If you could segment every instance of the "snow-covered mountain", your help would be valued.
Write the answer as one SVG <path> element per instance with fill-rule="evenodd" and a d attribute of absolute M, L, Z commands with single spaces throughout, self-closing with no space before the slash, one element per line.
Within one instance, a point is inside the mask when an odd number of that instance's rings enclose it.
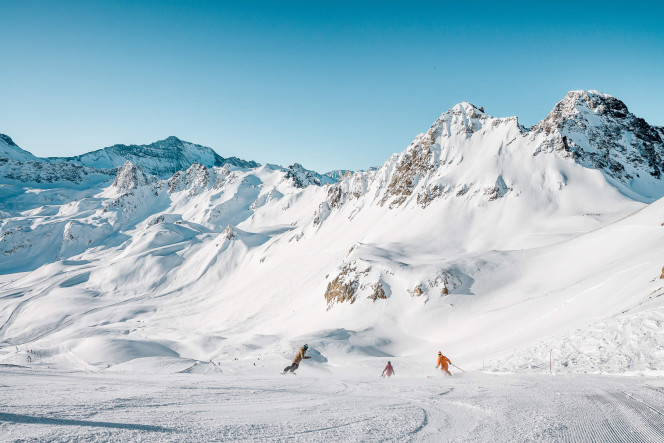
<path fill-rule="evenodd" d="M 208 167 L 222 166 L 226 164 L 246 168 L 258 167 L 257 162 L 242 160 L 235 157 L 223 158 L 210 148 L 180 140 L 176 137 L 172 136 L 165 139 L 146 145 L 124 145 L 120 144 L 90 152 L 82 155 L 71 157 L 51 157 L 46 160 L 53 162 L 66 162 L 79 164 L 100 169 L 112 169 L 122 166 L 127 161 L 139 166 L 146 172 L 161 178 L 167 178 L 179 171 L 185 170 L 194 163 L 198 163 Z"/>
<path fill-rule="evenodd" d="M 646 121 L 631 114 L 624 103 L 609 95 L 596 91 L 571 91 L 555 107 L 548 117 L 530 129 L 534 132 L 547 134 L 547 143 L 541 149 L 553 149 L 564 155 L 570 155 L 578 163 L 584 166 L 601 170 L 607 179 L 621 190 L 638 199 L 643 198 L 650 201 L 663 195 L 662 167 L 664 163 L 664 128 L 651 126 Z"/>
<path fill-rule="evenodd" d="M 151 177 L 164 163 L 145 157 L 109 161 L 106 153 L 84 160 L 95 167 L 115 167 L 115 178 L 84 190 L 46 187 L 33 180 L 0 199 L 0 351 L 6 361 L 25 361 L 27 349 L 40 351 L 30 359 L 67 367 L 126 365 L 135 358 L 188 358 L 200 361 L 259 357 L 279 364 L 297 342 L 310 342 L 318 366 L 385 355 L 417 361 L 440 347 L 471 367 L 484 359 L 498 369 L 529 369 L 547 346 L 557 346 L 561 362 L 579 349 L 560 345 L 568 337 L 583 337 L 578 346 L 599 343 L 627 364 L 602 367 L 602 355 L 591 355 L 581 366 L 565 366 L 566 370 L 650 370 L 664 362 L 660 351 L 664 341 L 659 335 L 638 352 L 624 341 L 606 339 L 627 324 L 638 336 L 663 315 L 660 251 L 664 250 L 662 208 L 664 192 L 662 131 L 633 116 L 620 101 L 603 93 L 571 91 L 543 121 L 528 130 L 514 117 L 496 118 L 465 102 L 452 107 L 400 153 L 392 155 L 381 168 L 334 177 L 291 166 L 194 163 L 166 178 Z"/>

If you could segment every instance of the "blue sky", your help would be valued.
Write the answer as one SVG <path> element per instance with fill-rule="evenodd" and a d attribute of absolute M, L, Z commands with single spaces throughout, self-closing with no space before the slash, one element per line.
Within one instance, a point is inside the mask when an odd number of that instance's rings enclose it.
<path fill-rule="evenodd" d="M 72 155 L 118 143 L 146 143 L 172 135 L 212 147 L 223 156 L 233 155 L 262 162 L 289 164 L 297 161 L 315 170 L 360 169 L 383 163 L 392 152 L 401 152 L 418 133 L 425 131 L 440 114 L 460 101 L 470 101 L 495 116 L 517 115 L 528 126 L 543 118 L 569 89 L 598 89 L 622 99 L 634 113 L 657 125 L 664 125 L 664 6 L 659 2 L 424 2 L 265 2 L 89 1 L 48 2 L 0 0 L 0 57 L 0 130 L 35 155 Z"/>

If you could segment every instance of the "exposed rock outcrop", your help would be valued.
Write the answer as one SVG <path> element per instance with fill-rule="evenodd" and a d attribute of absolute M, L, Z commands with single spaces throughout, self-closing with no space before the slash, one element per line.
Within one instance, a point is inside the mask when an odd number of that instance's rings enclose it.
<path fill-rule="evenodd" d="M 320 186 L 334 183 L 338 180 L 327 175 L 322 175 L 310 170 L 305 169 L 300 163 L 295 163 L 287 167 L 285 178 L 293 183 L 293 185 L 299 188 L 304 188 L 311 185 Z"/>
<path fill-rule="evenodd" d="M 129 191 L 149 184 L 151 181 L 139 166 L 133 165 L 130 161 L 126 161 L 124 165 L 119 169 L 112 186 L 123 192 Z"/>
<path fill-rule="evenodd" d="M 374 301 L 378 299 L 386 299 L 388 298 L 384 289 L 381 283 L 379 282 L 371 286 L 372 292 L 369 296 L 370 299 Z"/>
<path fill-rule="evenodd" d="M 352 264 L 347 264 L 341 271 L 338 276 L 334 278 L 332 282 L 328 283 L 327 289 L 325 293 L 325 298 L 328 305 L 328 310 L 332 307 L 334 303 L 340 303 L 347 302 L 354 303 L 356 299 L 356 294 L 359 284 L 358 277 L 354 274 L 357 268 Z"/>
<path fill-rule="evenodd" d="M 189 167 L 186 171 L 177 171 L 168 181 L 168 188 L 170 193 L 179 192 L 185 190 L 189 190 L 189 195 L 197 195 L 209 188 L 212 182 L 211 172 L 207 167 L 199 163 L 195 163 Z"/>

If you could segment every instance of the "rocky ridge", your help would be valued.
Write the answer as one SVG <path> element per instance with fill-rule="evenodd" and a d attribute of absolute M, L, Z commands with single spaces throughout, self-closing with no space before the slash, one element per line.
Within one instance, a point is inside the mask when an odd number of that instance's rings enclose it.
<path fill-rule="evenodd" d="M 517 117 L 495 118 L 470 103 L 461 103 L 441 115 L 426 132 L 417 136 L 404 152 L 393 156 L 375 172 L 361 172 L 346 175 L 329 189 L 326 204 L 319 208 L 319 220 L 323 219 L 328 209 L 338 208 L 348 201 L 358 200 L 365 195 L 372 200 L 378 194 L 378 204 L 394 209 L 410 202 L 425 207 L 437 200 L 445 198 L 472 198 L 481 201 L 496 201 L 511 193 L 519 193 L 514 184 L 517 180 L 497 168 L 487 174 L 485 168 L 476 168 L 483 175 L 459 174 L 459 169 L 479 166 L 481 159 L 469 166 L 468 161 L 477 157 L 474 151 L 480 152 L 486 158 L 496 156 L 500 165 L 516 155 L 554 155 L 587 168 L 599 170 L 613 185 L 630 197 L 643 201 L 651 201 L 664 195 L 664 182 L 661 178 L 664 165 L 664 134 L 662 128 L 653 126 L 630 113 L 624 103 L 614 97 L 595 91 L 571 91 L 554 108 L 546 118 L 529 129 L 519 124 Z M 565 178 L 557 181 L 554 186 L 565 186 Z"/>

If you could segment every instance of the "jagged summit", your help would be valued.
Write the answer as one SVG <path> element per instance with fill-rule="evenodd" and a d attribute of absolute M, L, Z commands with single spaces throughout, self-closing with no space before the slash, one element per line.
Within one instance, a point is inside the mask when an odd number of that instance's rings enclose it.
<path fill-rule="evenodd" d="M 327 184 L 332 184 L 338 180 L 329 175 L 323 175 L 311 170 L 305 169 L 300 163 L 294 163 L 286 168 L 286 179 L 291 180 L 296 187 L 303 188 L 312 185 L 320 186 Z"/>
<path fill-rule="evenodd" d="M 486 113 L 482 107 L 478 107 L 468 102 L 461 102 L 441 114 L 439 118 L 434 122 L 426 133 L 419 135 L 413 143 L 419 141 L 426 145 L 434 144 L 435 140 L 442 136 L 445 137 L 451 137 L 462 134 L 468 136 L 480 130 L 491 120 L 491 127 L 501 124 L 513 124 L 517 128 L 524 129 L 519 126 L 517 117 L 496 118 Z"/>
<path fill-rule="evenodd" d="M 553 109 L 545 119 L 530 128 L 532 133 L 545 135 L 542 145 L 563 155 L 567 155 L 583 166 L 600 170 L 625 193 L 633 191 L 649 200 L 661 197 L 664 187 L 661 179 L 664 166 L 664 134 L 661 129 L 650 125 L 643 119 L 632 114 L 623 102 L 608 94 L 593 90 L 589 91 L 570 91 Z"/>
<path fill-rule="evenodd" d="M 568 92 L 562 100 L 558 102 L 546 118 L 536 125 L 533 126 L 534 129 L 543 129 L 551 133 L 552 127 L 551 122 L 557 122 L 563 119 L 572 118 L 580 114 L 587 114 L 590 112 L 600 116 L 604 116 L 616 119 L 627 118 L 630 114 L 627 107 L 622 101 L 610 95 L 595 90 L 584 91 L 584 90 Z"/>

